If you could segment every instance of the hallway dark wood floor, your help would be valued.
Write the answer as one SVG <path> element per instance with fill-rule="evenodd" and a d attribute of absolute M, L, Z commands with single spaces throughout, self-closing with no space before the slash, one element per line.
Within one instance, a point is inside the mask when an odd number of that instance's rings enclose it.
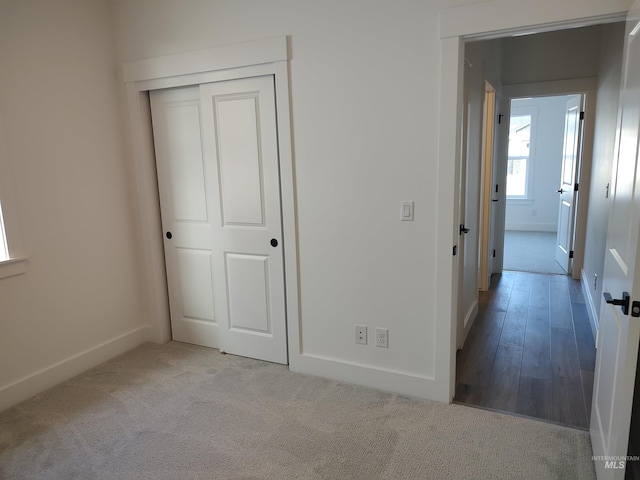
<path fill-rule="evenodd" d="M 549 275 L 518 272 L 504 272 L 493 276 L 490 291 L 480 293 L 479 313 L 462 350 L 457 352 L 456 402 L 534 417 L 545 420 L 585 429 L 589 426 L 595 357 L 595 346 L 580 283 L 564 275 Z"/>

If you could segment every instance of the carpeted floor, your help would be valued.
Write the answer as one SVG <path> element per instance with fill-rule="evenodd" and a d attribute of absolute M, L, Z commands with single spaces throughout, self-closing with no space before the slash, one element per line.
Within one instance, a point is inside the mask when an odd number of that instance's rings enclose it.
<path fill-rule="evenodd" d="M 510 231 L 505 231 L 504 247 L 503 270 L 539 273 L 562 274 L 567 274 L 555 260 L 555 256 L 557 236 L 556 232 L 544 232 Z"/>
<path fill-rule="evenodd" d="M 4 480 L 141 479 L 201 480 L 206 479 L 579 479 L 595 479 L 589 437 L 586 432 L 512 416 L 461 406 L 418 400 L 287 371 L 287 367 L 219 353 L 210 349 L 173 342 L 165 345 L 146 344 L 0 414 L 0 478 Z"/>

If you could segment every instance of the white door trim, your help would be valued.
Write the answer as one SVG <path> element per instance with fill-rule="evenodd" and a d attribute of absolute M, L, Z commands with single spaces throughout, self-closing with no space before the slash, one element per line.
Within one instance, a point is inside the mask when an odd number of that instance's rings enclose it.
<path fill-rule="evenodd" d="M 436 397 L 451 402 L 455 392 L 455 360 L 457 329 L 458 257 L 451 254 L 458 241 L 457 223 L 458 213 L 461 121 L 464 44 L 467 39 L 507 37 L 515 33 L 531 33 L 604 23 L 623 20 L 630 5 L 629 0 L 613 0 L 605 4 L 601 2 L 576 3 L 575 8 L 562 8 L 566 2 L 556 2 L 552 0 L 541 0 L 534 5 L 515 4 L 506 0 L 497 0 L 443 10 L 440 15 L 440 65 L 438 150 L 437 235 L 435 315 L 436 333 L 434 359 L 438 368 L 435 373 Z"/>
<path fill-rule="evenodd" d="M 283 251 L 284 257 L 287 330 L 290 367 L 294 368 L 300 355 L 297 234 L 293 158 L 289 102 L 288 43 L 287 36 L 274 38 L 186 53 L 159 57 L 125 63 L 122 70 L 128 110 L 128 131 L 135 178 L 135 188 L 138 205 L 139 236 L 143 246 L 142 268 L 144 272 L 152 342 L 163 343 L 169 341 L 171 337 L 162 231 L 149 98 L 150 90 L 266 75 L 274 75 L 276 97 L 277 129 L 280 169 L 280 183 L 282 203 Z"/>

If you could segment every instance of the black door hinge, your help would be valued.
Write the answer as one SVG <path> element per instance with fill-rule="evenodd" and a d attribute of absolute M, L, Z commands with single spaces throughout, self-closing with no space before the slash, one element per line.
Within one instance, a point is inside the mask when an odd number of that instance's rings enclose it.
<path fill-rule="evenodd" d="M 496 184 L 495 187 L 495 193 L 498 193 L 499 191 L 499 184 Z"/>
<path fill-rule="evenodd" d="M 493 253 L 493 258 L 497 257 L 496 256 L 496 251 L 494 248 Z"/>
<path fill-rule="evenodd" d="M 498 124 L 501 124 L 502 120 L 502 118 L 505 116 L 502 114 L 498 114 Z"/>
<path fill-rule="evenodd" d="M 453 248 L 453 256 L 456 256 L 457 254 L 457 245 L 454 245 Z"/>
<path fill-rule="evenodd" d="M 581 111 L 580 114 L 579 118 L 580 120 L 584 120 L 585 116 L 585 112 L 583 111 Z"/>
<path fill-rule="evenodd" d="M 570 259 L 574 258 L 574 252 L 573 250 L 569 252 L 569 257 Z"/>
<path fill-rule="evenodd" d="M 574 191 L 578 191 L 579 187 L 579 183 L 575 183 L 574 187 Z"/>

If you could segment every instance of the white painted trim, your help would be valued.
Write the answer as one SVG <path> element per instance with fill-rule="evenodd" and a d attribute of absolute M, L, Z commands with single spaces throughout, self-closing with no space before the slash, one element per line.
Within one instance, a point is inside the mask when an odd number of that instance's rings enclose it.
<path fill-rule="evenodd" d="M 152 90 L 273 74 L 275 82 L 282 207 L 283 245 L 285 269 L 286 307 L 289 363 L 293 369 L 301 352 L 299 319 L 297 214 L 296 203 L 289 83 L 288 46 L 287 37 L 275 38 L 132 62 L 123 65 L 123 76 L 126 86 L 132 159 L 134 167 L 141 241 L 144 246 L 142 262 L 144 272 L 152 342 L 163 343 L 171 339 L 166 276 L 151 120 L 148 91 Z"/>
<path fill-rule="evenodd" d="M 476 317 L 478 313 L 479 308 L 479 304 L 476 298 L 465 315 L 463 323 L 463 330 L 459 336 L 458 344 L 457 348 L 458 350 L 462 349 L 470 331 Z"/>
<path fill-rule="evenodd" d="M 102 363 L 130 350 L 147 341 L 149 336 L 149 326 L 141 326 L 129 332 L 81 352 L 0 388 L 0 412 L 23 401 Z"/>
<path fill-rule="evenodd" d="M 557 223 L 540 223 L 518 222 L 510 222 L 505 224 L 505 231 L 521 231 L 540 232 L 555 233 L 557 230 Z"/>
<path fill-rule="evenodd" d="M 5 252 L 1 253 L 4 261 L 22 260 L 27 256 L 23 246 L 17 206 L 13 190 L 15 182 L 12 181 L 12 170 L 10 166 L 8 155 L 5 148 L 6 143 L 4 139 L 4 135 L 2 123 L 0 121 L 0 231 L 0 235 L 4 238 L 2 250 L 7 250 L 8 260 L 5 256 Z M 16 271 L 16 266 L 12 265 L 10 271 Z M 26 267 L 26 263 L 22 263 L 23 267 Z"/>
<path fill-rule="evenodd" d="M 538 0 L 530 2 L 513 2 L 513 0 L 492 0 L 445 9 L 440 12 L 440 38 L 463 37 L 476 39 L 481 38 L 496 38 L 520 34 L 535 33 L 607 23 L 625 20 L 625 16 L 631 5 L 633 0 Z"/>
<path fill-rule="evenodd" d="M 283 36 L 267 39 L 247 42 L 207 49 L 123 63 L 122 74 L 124 83 L 128 83 L 207 72 L 220 71 L 225 69 L 242 67 L 288 60 L 287 38 Z"/>
<path fill-rule="evenodd" d="M 27 258 L 11 258 L 11 259 L 0 262 L 0 279 L 21 274 L 26 272 L 28 260 Z"/>
<path fill-rule="evenodd" d="M 453 248 L 458 245 L 459 196 L 460 154 L 462 106 L 463 68 L 463 42 L 459 37 L 440 40 L 440 118 L 439 125 L 437 175 L 438 180 L 436 233 L 437 241 L 436 267 L 434 271 L 434 282 L 436 286 L 434 319 L 436 335 L 433 343 L 434 353 L 433 360 L 435 367 L 435 387 L 433 396 L 445 402 L 451 402 L 455 392 L 455 364 L 457 325 L 459 255 L 453 255 Z"/>
<path fill-rule="evenodd" d="M 280 178 L 282 205 L 282 219 L 283 237 L 287 323 L 288 357 L 290 368 L 296 368 L 298 359 L 302 352 L 302 341 L 299 322 L 301 318 L 298 287 L 299 283 L 298 256 L 297 209 L 295 185 L 293 141 L 291 127 L 291 114 L 289 76 L 289 66 L 288 61 L 279 61 L 274 64 L 276 99 L 276 109 L 278 117 L 278 144 L 280 159 Z"/>
<path fill-rule="evenodd" d="M 457 243 L 455 230 L 458 224 L 458 214 L 460 154 L 460 127 L 463 79 L 461 73 L 464 57 L 464 41 L 471 38 L 499 38 L 521 32 L 553 30 L 609 22 L 623 18 L 633 0 L 613 0 L 605 2 L 598 0 L 571 0 L 575 7 L 560 11 L 567 2 L 557 2 L 553 0 L 542 0 L 525 4 L 508 0 L 493 0 L 442 10 L 440 14 L 440 63 L 438 155 L 437 220 L 436 224 L 437 238 L 436 267 L 434 271 L 436 287 L 435 318 L 436 334 L 434 349 L 436 396 L 444 401 L 451 401 L 455 391 L 455 354 L 456 350 L 458 285 L 457 279 L 458 259 L 451 256 L 451 250 Z"/>
<path fill-rule="evenodd" d="M 418 375 L 400 371 L 371 367 L 308 354 L 301 354 L 297 360 L 296 369 L 292 365 L 291 370 L 353 384 L 404 395 L 444 402 L 449 402 L 448 398 L 443 398 L 434 393 L 439 389 L 435 387 L 436 379 L 433 377 Z"/>
<path fill-rule="evenodd" d="M 589 317 L 593 338 L 596 339 L 599 326 L 599 314 L 596 310 L 593 297 L 592 292 L 590 288 L 591 283 L 586 276 L 586 273 L 583 269 L 581 272 L 581 285 L 584 297 L 586 301 L 587 311 Z"/>

